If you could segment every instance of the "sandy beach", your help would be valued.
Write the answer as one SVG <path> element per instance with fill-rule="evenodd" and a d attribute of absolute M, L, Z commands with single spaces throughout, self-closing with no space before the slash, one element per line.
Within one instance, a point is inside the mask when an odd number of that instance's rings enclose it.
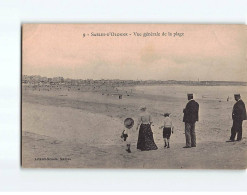
<path fill-rule="evenodd" d="M 232 124 L 231 113 L 234 102 L 233 95 L 236 90 L 241 94 L 245 103 L 247 95 L 245 86 L 189 86 L 169 85 L 167 86 L 145 86 L 127 87 L 122 90 L 132 92 L 123 94 L 122 99 L 112 93 L 103 93 L 99 91 L 85 90 L 69 90 L 61 89 L 48 91 L 44 90 L 23 88 L 22 93 L 22 167 L 27 168 L 31 167 L 42 168 L 139 168 L 202 169 L 245 169 L 247 164 L 247 146 L 246 131 L 247 123 L 243 122 L 243 138 L 242 142 L 225 143 L 229 138 Z M 125 152 L 125 144 L 120 137 L 123 127 L 124 118 L 131 117 L 136 121 L 139 112 L 138 108 L 144 103 L 154 120 L 152 129 L 158 150 L 141 152 L 136 149 L 136 141 L 131 147 L 132 153 Z M 199 120 L 196 124 L 197 148 L 184 149 L 185 141 L 183 117 L 183 109 L 187 102 L 186 95 L 189 91 L 195 93 L 195 98 L 200 105 Z M 171 137 L 171 149 L 163 149 L 162 130 L 158 128 L 162 125 L 164 112 L 170 112 L 175 128 L 174 133 Z M 138 137 L 138 132 L 134 132 L 135 141 Z M 226 101 L 229 95 L 230 100 Z"/>

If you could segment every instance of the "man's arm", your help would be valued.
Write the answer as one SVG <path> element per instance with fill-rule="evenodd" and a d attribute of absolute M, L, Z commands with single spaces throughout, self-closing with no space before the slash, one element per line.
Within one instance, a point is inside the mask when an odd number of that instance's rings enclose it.
<path fill-rule="evenodd" d="M 242 120 L 243 109 L 243 105 L 238 102 L 234 105 L 233 110 L 233 120 Z"/>
<path fill-rule="evenodd" d="M 246 110 L 245 105 L 242 101 L 242 103 L 239 107 L 239 109 L 241 120 L 246 120 Z"/>
<path fill-rule="evenodd" d="M 197 121 L 199 121 L 199 104 L 197 102 Z"/>
<path fill-rule="evenodd" d="M 189 102 L 185 105 L 187 106 L 183 109 L 183 113 L 186 113 L 188 111 L 189 107 Z"/>

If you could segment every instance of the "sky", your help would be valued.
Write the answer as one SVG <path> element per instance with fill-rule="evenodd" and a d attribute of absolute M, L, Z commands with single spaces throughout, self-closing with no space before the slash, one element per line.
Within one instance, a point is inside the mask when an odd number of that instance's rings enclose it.
<path fill-rule="evenodd" d="M 150 80 L 203 80 L 226 81 L 247 81 L 247 29 L 245 25 L 180 25 L 176 24 L 172 25 L 158 24 L 24 24 L 22 27 L 22 61 L 23 75 L 39 75 L 49 77 L 63 76 L 64 78 L 85 79 L 117 79 Z M 130 36 L 89 36 L 93 33 L 109 33 L 107 32 L 124 33 L 128 33 Z M 166 33 L 166 36 L 153 36 L 143 37 L 143 33 L 152 33 Z M 134 36 L 134 32 L 141 33 L 142 36 Z M 181 36 L 174 36 L 175 32 L 182 33 Z M 172 36 L 167 36 L 169 31 Z M 82 37 L 85 32 L 86 36 Z"/>

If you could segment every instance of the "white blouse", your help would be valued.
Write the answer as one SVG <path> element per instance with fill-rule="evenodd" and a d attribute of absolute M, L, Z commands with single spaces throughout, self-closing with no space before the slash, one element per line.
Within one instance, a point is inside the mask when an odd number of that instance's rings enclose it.
<path fill-rule="evenodd" d="M 167 128 L 172 128 L 173 126 L 172 121 L 170 117 L 165 117 L 164 122 L 164 127 Z"/>
<path fill-rule="evenodd" d="M 153 122 L 152 119 L 151 115 L 147 112 L 144 112 L 140 114 L 138 118 L 138 124 L 149 124 Z"/>

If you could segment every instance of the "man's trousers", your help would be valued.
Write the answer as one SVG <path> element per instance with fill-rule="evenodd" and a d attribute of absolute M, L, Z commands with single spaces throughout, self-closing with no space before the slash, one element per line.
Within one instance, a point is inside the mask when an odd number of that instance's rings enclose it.
<path fill-rule="evenodd" d="M 185 129 L 186 145 L 188 147 L 196 147 L 196 140 L 195 127 L 195 123 L 185 123 Z"/>

